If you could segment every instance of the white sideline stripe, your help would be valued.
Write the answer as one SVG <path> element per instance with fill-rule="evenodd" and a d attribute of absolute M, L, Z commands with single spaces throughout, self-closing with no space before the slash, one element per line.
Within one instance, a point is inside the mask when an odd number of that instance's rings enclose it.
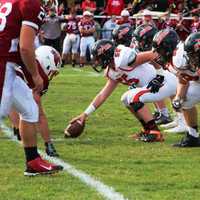
<path fill-rule="evenodd" d="M 68 163 L 63 161 L 63 160 L 57 158 L 53 158 L 48 156 L 43 152 L 40 149 L 39 152 L 45 159 L 55 164 L 63 166 L 66 171 L 73 176 L 78 178 L 84 183 L 94 189 L 102 195 L 105 199 L 110 200 L 128 200 L 127 198 L 123 198 L 125 197 L 121 194 L 115 191 L 113 187 L 108 186 L 92 177 L 84 172 L 80 170 L 78 170 L 73 166 Z M 12 130 L 4 124 L 3 125 L 2 123 L 1 128 L 5 135 L 15 142 L 20 143 L 17 139 L 12 133 Z"/>

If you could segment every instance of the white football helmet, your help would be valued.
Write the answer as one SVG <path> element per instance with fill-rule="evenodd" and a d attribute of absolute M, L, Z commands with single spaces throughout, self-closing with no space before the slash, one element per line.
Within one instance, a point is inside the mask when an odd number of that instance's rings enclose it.
<path fill-rule="evenodd" d="M 35 51 L 36 59 L 39 63 L 42 68 L 47 76 L 49 77 L 49 81 L 50 80 L 54 77 L 53 76 L 57 75 L 60 67 L 61 67 L 62 61 L 60 54 L 56 49 L 50 46 L 44 46 L 46 45 L 38 47 Z"/>

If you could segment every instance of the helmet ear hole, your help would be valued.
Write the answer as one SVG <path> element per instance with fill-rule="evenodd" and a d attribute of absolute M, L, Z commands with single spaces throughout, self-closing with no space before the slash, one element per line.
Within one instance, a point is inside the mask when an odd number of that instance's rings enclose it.
<path fill-rule="evenodd" d="M 47 68 L 48 71 L 50 68 L 49 64 L 46 68 Z"/>

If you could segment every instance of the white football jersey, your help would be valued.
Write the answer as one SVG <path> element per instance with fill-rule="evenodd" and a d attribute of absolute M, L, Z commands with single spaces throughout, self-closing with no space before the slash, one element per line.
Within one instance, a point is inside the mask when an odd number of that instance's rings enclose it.
<path fill-rule="evenodd" d="M 116 49 L 115 51 L 114 58 L 115 68 L 107 68 L 106 71 L 106 76 L 111 79 L 114 80 L 121 82 L 123 84 L 129 85 L 136 84 L 137 87 L 142 87 L 146 85 L 155 77 L 156 77 L 156 71 L 154 67 L 151 64 L 147 63 L 134 67 L 129 66 L 130 63 L 134 63 L 134 61 L 136 58 L 137 54 L 135 50 L 130 48 L 123 45 L 119 45 Z"/>
<path fill-rule="evenodd" d="M 174 69 L 175 70 L 180 73 L 181 73 L 183 77 L 184 76 L 189 80 L 193 81 L 197 81 L 198 80 L 199 82 L 198 73 L 196 71 L 192 71 L 188 66 L 188 60 L 186 51 L 184 49 L 184 43 L 180 42 L 178 45 L 172 60 L 172 64 Z"/>

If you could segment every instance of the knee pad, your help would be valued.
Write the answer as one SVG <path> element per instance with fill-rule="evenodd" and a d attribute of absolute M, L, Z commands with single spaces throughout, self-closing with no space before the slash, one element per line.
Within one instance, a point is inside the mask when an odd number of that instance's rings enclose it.
<path fill-rule="evenodd" d="M 133 108 L 134 112 L 138 112 L 142 107 L 143 109 L 144 103 L 140 102 L 134 102 L 130 104 L 131 108 Z"/>

